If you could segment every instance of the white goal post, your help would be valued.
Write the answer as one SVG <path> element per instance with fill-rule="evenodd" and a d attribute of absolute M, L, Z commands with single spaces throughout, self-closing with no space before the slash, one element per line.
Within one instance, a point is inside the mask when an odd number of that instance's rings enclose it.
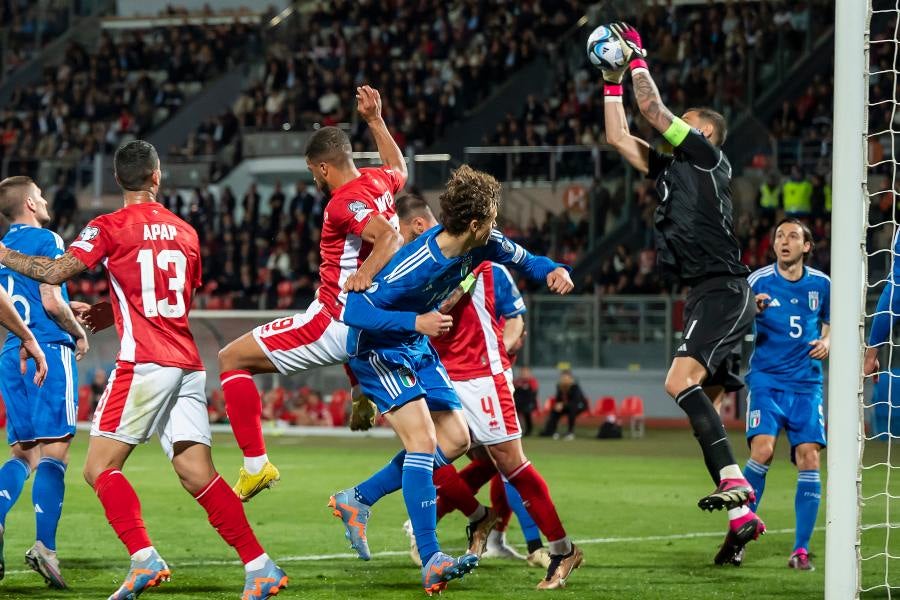
<path fill-rule="evenodd" d="M 833 173 L 832 249 L 831 344 L 828 397 L 828 434 L 826 510 L 825 600 L 846 600 L 858 597 L 860 586 L 859 528 L 862 444 L 863 438 L 862 405 L 863 401 L 862 352 L 864 345 L 864 313 L 866 249 L 866 133 L 868 82 L 868 22 L 872 0 L 836 0 Z"/>

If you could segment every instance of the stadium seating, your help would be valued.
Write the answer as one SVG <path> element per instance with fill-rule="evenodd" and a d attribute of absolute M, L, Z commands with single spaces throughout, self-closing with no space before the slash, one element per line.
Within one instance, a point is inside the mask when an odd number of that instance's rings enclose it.
<path fill-rule="evenodd" d="M 591 413 L 591 416 L 599 417 L 604 420 L 608 419 L 610 417 L 616 418 L 618 415 L 618 411 L 615 398 L 611 396 L 604 396 L 598 400 L 594 409 Z"/>
<path fill-rule="evenodd" d="M 619 410 L 619 416 L 625 424 L 629 425 L 632 437 L 643 437 L 645 433 L 645 420 L 644 403 L 642 398 L 638 396 L 626 396 L 623 400 Z"/>

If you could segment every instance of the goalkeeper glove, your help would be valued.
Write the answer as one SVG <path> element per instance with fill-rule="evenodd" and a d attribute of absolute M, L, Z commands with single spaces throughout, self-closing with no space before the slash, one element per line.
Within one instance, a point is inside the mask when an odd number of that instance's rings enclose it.
<path fill-rule="evenodd" d="M 623 87 L 622 82 L 624 78 L 625 74 L 628 69 L 628 65 L 627 63 L 621 68 L 613 71 L 611 70 L 601 70 L 604 81 L 604 96 L 621 98 L 623 94 Z"/>
<path fill-rule="evenodd" d="M 358 386 L 354 386 L 351 393 L 352 397 L 352 408 L 349 425 L 351 431 L 365 431 L 374 426 L 377 410 L 375 404 L 360 390 Z"/>
<path fill-rule="evenodd" d="M 620 42 L 625 58 L 626 62 L 632 69 L 637 68 L 647 68 L 647 64 L 646 59 L 647 53 L 643 46 L 640 34 L 635 28 L 623 22 L 616 22 L 609 26 L 610 29 Z"/>

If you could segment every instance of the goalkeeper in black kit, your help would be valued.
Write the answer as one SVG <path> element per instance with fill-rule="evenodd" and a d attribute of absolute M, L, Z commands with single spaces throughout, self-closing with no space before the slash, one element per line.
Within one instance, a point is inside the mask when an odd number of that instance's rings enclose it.
<path fill-rule="evenodd" d="M 683 336 L 665 380 L 665 389 L 687 415 L 716 489 L 699 500 L 698 507 L 707 510 L 727 509 L 730 523 L 729 535 L 733 544 L 747 544 L 765 531 L 764 523 L 747 507 L 754 497 L 753 488 L 744 478 L 714 404 L 727 392 L 744 387 L 739 374 L 739 349 L 744 336 L 750 332 L 758 309 L 747 279 L 749 269 L 740 262 L 740 248 L 733 231 L 733 214 L 730 186 L 732 169 L 721 147 L 726 137 L 726 124 L 722 115 L 708 108 L 691 108 L 678 118 L 663 103 L 649 71 L 639 32 L 622 22 L 609 26 L 622 48 L 626 64 L 617 71 L 604 70 L 605 122 L 607 141 L 636 169 L 655 181 L 659 199 L 655 217 L 657 260 L 667 280 L 691 287 L 685 304 Z M 675 148 L 672 155 L 660 153 L 630 133 L 622 101 L 624 75 L 630 68 L 634 95 L 643 116 Z"/>

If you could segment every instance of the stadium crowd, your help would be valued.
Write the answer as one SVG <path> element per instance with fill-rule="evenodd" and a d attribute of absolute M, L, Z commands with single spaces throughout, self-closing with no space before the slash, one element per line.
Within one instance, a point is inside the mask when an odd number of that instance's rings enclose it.
<path fill-rule="evenodd" d="M 0 5 L 0 49 L 0 80 L 28 62 L 46 46 L 64 32 L 68 28 L 71 1 L 63 0 L 54 0 L 47 2 L 35 2 L 31 0 L 1 0 Z"/>
<path fill-rule="evenodd" d="M 11 98 L 0 111 L 0 161 L 8 161 L 9 173 L 36 175 L 40 160 L 53 159 L 71 179 L 75 172 L 88 171 L 95 152 L 112 152 L 125 136 L 144 136 L 162 122 L 202 87 L 202 83 L 243 61 L 245 57 L 259 42 L 259 29 L 239 24 L 205 27 L 194 26 L 164 27 L 113 34 L 105 30 L 91 49 L 74 42 L 70 43 L 60 64 L 47 67 L 39 83 L 16 89 Z"/>
<path fill-rule="evenodd" d="M 310 130 L 315 123 L 326 125 L 353 121 L 353 96 L 356 86 L 367 82 L 383 92 L 386 119 L 401 148 L 411 145 L 423 149 L 444 135 L 448 127 L 488 95 L 502 81 L 547 48 L 583 14 L 586 2 L 575 0 L 555 1 L 545 0 L 474 2 L 429 0 L 424 2 L 357 3 L 345 1 L 321 3 L 289 44 L 272 43 L 267 47 L 264 74 L 244 91 L 232 107 L 202 124 L 175 154 L 187 158 L 212 156 L 245 131 Z M 358 123 L 351 136 L 356 150 L 373 149 L 362 125 Z"/>

